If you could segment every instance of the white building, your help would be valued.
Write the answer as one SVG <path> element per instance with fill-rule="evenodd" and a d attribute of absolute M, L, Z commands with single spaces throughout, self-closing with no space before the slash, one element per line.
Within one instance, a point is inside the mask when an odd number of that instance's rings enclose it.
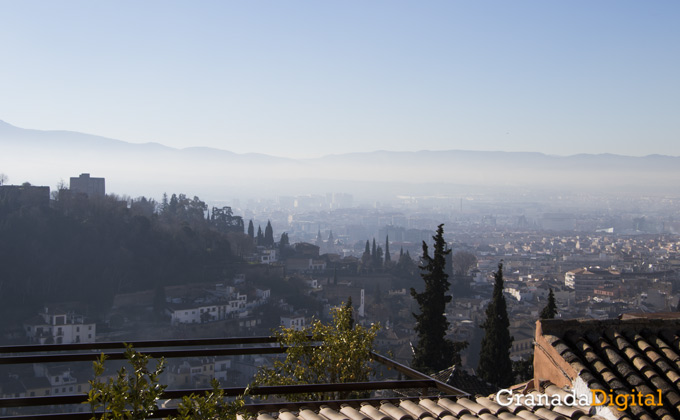
<path fill-rule="evenodd" d="M 247 295 L 236 292 L 229 300 L 221 300 L 213 302 L 177 303 L 170 303 L 167 310 L 171 318 L 171 325 L 212 322 L 247 315 Z"/>
<path fill-rule="evenodd" d="M 292 315 L 290 316 L 281 316 L 280 319 L 281 321 L 280 325 L 285 328 L 292 328 L 298 331 L 304 329 L 305 325 L 305 320 L 304 316 L 300 315 Z"/>
<path fill-rule="evenodd" d="M 95 342 L 96 334 L 96 324 L 87 322 L 84 316 L 56 308 L 45 307 L 44 311 L 24 324 L 24 328 L 28 337 L 31 342 L 41 344 L 61 344 L 84 343 L 91 343 Z"/>
<path fill-rule="evenodd" d="M 262 249 L 259 253 L 260 259 L 260 263 L 265 264 L 270 264 L 274 263 L 278 261 L 277 254 L 277 250 L 275 249 Z"/>

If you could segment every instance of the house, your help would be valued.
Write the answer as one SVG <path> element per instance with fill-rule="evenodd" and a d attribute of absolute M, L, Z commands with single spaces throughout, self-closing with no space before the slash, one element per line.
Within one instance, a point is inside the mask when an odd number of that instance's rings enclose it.
<path fill-rule="evenodd" d="M 229 300 L 221 300 L 209 302 L 177 303 L 169 303 L 166 311 L 171 316 L 171 325 L 200 323 L 204 323 L 228 319 L 236 316 L 240 316 L 247 311 L 247 295 L 243 294 L 237 292 L 231 296 Z"/>
<path fill-rule="evenodd" d="M 87 322 L 86 317 L 54 307 L 45 307 L 43 311 L 33 318 L 24 323 L 24 329 L 28 338 L 31 343 L 47 344 L 94 343 L 96 338 L 96 323 Z"/>
<path fill-rule="evenodd" d="M 292 328 L 298 331 L 304 329 L 305 325 L 305 317 L 301 315 L 292 315 L 288 316 L 280 316 L 280 326 L 286 328 Z"/>
<path fill-rule="evenodd" d="M 602 296 L 608 291 L 614 297 L 615 290 L 621 283 L 621 272 L 610 269 L 603 269 L 599 267 L 590 267 L 588 268 L 583 268 L 567 271 L 565 274 L 565 286 L 569 288 L 574 289 L 576 302 L 590 299 L 596 296 Z M 598 292 L 594 292 L 597 288 Z"/>

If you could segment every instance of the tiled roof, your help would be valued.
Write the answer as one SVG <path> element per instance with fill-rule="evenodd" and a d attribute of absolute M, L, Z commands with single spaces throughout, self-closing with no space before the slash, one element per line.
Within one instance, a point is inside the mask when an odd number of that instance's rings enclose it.
<path fill-rule="evenodd" d="M 488 397 L 451 397 L 447 398 L 410 398 L 397 401 L 387 401 L 357 402 L 353 404 L 327 404 L 323 402 L 293 411 L 282 409 L 277 413 L 261 412 L 255 416 L 256 420 L 274 420 L 277 416 L 279 420 L 440 420 L 497 420 L 605 420 L 601 417 L 588 415 L 588 408 L 558 406 L 554 407 L 540 406 L 531 407 L 524 405 L 511 405 L 507 407 L 500 405 Z M 565 392 L 554 386 L 545 392 Z"/>
<path fill-rule="evenodd" d="M 620 418 L 652 420 L 657 419 L 669 420 L 680 419 L 680 318 L 674 318 L 628 317 L 624 319 L 606 320 L 545 320 L 540 323 L 541 336 L 567 364 L 562 366 L 564 375 L 570 376 L 572 381 L 579 377 L 590 390 L 598 389 L 615 396 L 627 394 L 662 395 L 662 405 L 630 405 L 622 412 L 613 408 L 608 410 Z M 541 351 L 550 357 L 550 351 Z"/>

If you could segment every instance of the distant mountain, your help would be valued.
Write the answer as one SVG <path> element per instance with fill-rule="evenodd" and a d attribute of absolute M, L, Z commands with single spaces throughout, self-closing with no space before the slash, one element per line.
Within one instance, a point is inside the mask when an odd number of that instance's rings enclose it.
<path fill-rule="evenodd" d="M 154 143 L 137 144 L 93 135 L 67 131 L 43 131 L 18 128 L 0 120 L 0 171 L 8 176 L 10 183 L 30 182 L 34 184 L 55 186 L 61 180 L 87 172 L 107 179 L 107 191 L 160 198 L 162 192 L 182 192 L 216 200 L 238 197 L 256 197 L 334 192 L 348 192 L 374 197 L 394 195 L 451 194 L 459 187 L 470 189 L 486 187 L 560 189 L 596 191 L 647 191 L 651 192 L 676 191 L 680 181 L 680 157 L 655 155 L 634 157 L 611 154 L 582 154 L 565 157 L 526 152 L 487 152 L 458 150 L 403 152 L 382 151 L 333 155 L 312 159 L 290 159 L 255 153 L 239 154 L 224 150 L 200 147 L 177 149 Z"/>

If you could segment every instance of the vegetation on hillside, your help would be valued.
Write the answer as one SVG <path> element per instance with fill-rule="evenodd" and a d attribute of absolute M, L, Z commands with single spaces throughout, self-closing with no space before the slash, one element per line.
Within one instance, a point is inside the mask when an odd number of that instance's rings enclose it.
<path fill-rule="evenodd" d="M 211 280 L 225 275 L 231 263 L 239 261 L 239 253 L 252 246 L 252 242 L 243 232 L 243 222 L 227 208 L 211 210 L 212 216 L 207 218 L 207 205 L 197 197 L 190 199 L 183 195 L 173 195 L 159 204 L 146 198 L 126 199 L 110 195 L 91 199 L 81 194 L 71 194 L 67 189 L 59 189 L 50 206 L 28 206 L 0 197 L 0 316 L 7 325 L 15 325 L 35 313 L 46 303 L 70 301 L 89 302 L 89 315 L 97 315 L 97 311 L 109 308 L 116 293 L 155 289 L 159 286 Z"/>

